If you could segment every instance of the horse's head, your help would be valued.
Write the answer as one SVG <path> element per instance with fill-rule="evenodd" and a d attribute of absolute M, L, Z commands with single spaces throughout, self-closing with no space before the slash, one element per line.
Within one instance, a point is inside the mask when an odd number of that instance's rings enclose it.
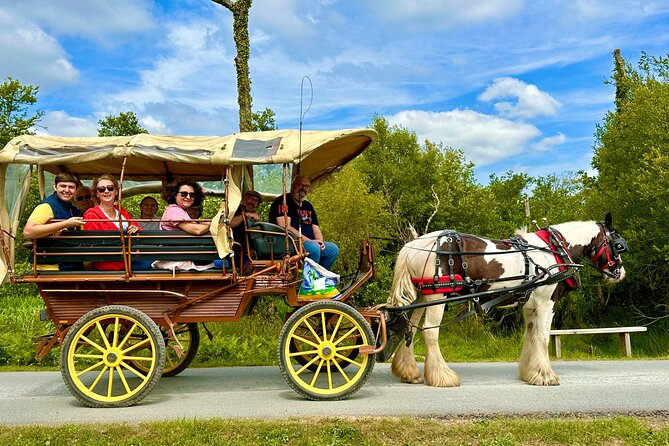
<path fill-rule="evenodd" d="M 607 280 L 611 282 L 619 282 L 624 278 L 625 273 L 620 254 L 628 250 L 626 241 L 615 229 L 612 224 L 612 216 L 608 212 L 604 221 L 596 223 L 600 229 L 599 233 L 593 242 L 593 249 L 590 255 L 591 259 L 594 264 L 603 274 L 607 276 Z"/>

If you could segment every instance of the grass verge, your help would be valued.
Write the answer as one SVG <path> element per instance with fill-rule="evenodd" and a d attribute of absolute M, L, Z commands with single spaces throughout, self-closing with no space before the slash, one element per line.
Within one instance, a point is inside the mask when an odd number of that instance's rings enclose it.
<path fill-rule="evenodd" d="M 238 420 L 188 420 L 133 424 L 38 426 L 16 427 L 0 427 L 0 444 L 15 445 L 46 445 L 53 446 L 78 444 L 85 445 L 141 445 L 145 446 L 183 444 L 194 445 L 307 445 L 320 446 L 353 445 L 357 446 L 464 445 L 506 446 L 519 445 L 626 445 L 645 446 L 669 444 L 669 426 L 665 420 L 624 417 L 587 419 L 577 418 L 532 420 L 503 417 L 488 419 L 431 419 L 402 417 L 398 418 L 336 418 L 264 421 Z"/>

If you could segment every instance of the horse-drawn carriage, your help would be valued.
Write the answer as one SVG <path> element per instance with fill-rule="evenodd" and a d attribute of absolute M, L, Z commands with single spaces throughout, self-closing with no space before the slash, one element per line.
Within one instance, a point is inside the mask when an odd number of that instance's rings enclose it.
<path fill-rule="evenodd" d="M 36 351 L 40 360 L 55 346 L 61 346 L 61 373 L 68 388 L 83 404 L 94 407 L 115 407 L 135 404 L 147 395 L 161 376 L 173 376 L 187 368 L 197 352 L 200 337 L 198 322 L 234 322 L 250 312 L 259 296 L 272 295 L 283 299 L 296 310 L 286 322 L 280 335 L 279 354 L 281 371 L 292 388 L 309 399 L 341 399 L 359 390 L 373 369 L 375 338 L 368 322 L 381 313 L 368 311 L 363 315 L 345 302 L 374 274 L 372 246 L 363 240 L 361 248 L 361 268 L 346 288 L 333 301 L 323 301 L 311 295 L 299 295 L 300 267 L 305 256 L 300 240 L 296 240 L 281 226 L 247 221 L 246 238 L 255 256 L 233 256 L 233 247 L 243 241 L 231 239 L 229 223 L 247 189 L 275 195 L 284 193 L 294 167 L 316 184 L 363 151 L 376 137 L 372 129 L 333 131 L 274 131 L 231 135 L 227 137 L 187 137 L 144 135 L 98 138 L 16 137 L 0 153 L 0 221 L 4 256 L 0 266 L 3 279 L 15 283 L 35 283 L 46 307 L 42 318 L 53 321 L 55 333 L 41 338 Z M 37 176 L 42 197 L 55 173 L 68 171 L 85 181 L 108 172 L 118 177 L 123 187 L 119 201 L 135 193 L 158 193 L 165 183 L 186 176 L 202 183 L 208 193 L 221 196 L 219 213 L 211 220 L 211 234 L 196 236 L 180 231 L 87 231 L 71 230 L 30 241 L 32 269 L 17 273 L 15 254 L 16 235 L 33 173 Z M 185 260 L 211 261 L 218 258 L 220 267 L 199 271 L 135 270 L 136 261 Z M 38 265 L 97 261 L 124 262 L 120 271 L 41 271 Z"/>
<path fill-rule="evenodd" d="M 469 301 L 477 312 L 500 304 L 523 303 L 526 327 L 519 377 L 533 385 L 557 385 L 547 351 L 553 303 L 568 290 L 568 279 L 574 280 L 581 259 L 589 259 L 614 282 L 624 277 L 620 254 L 626 250 L 625 240 L 617 234 L 610 220 L 566 223 L 507 240 L 495 240 L 449 231 L 438 231 L 409 242 L 399 253 L 388 305 L 371 308 L 355 308 L 347 303 L 357 289 L 375 275 L 372 244 L 362 241 L 359 273 L 337 297 L 325 300 L 299 294 L 300 270 L 305 254 L 300 240 L 295 240 L 284 227 L 248 222 L 245 242 L 254 247 L 255 258 L 231 257 L 236 240 L 230 240 L 230 223 L 245 190 L 267 191 L 264 186 L 274 185 L 268 196 L 286 194 L 286 181 L 295 174 L 293 167 L 316 184 L 359 154 L 373 141 L 376 132 L 365 129 L 317 132 L 279 131 L 238 134 L 226 137 L 189 137 L 138 135 L 130 137 L 88 138 L 17 137 L 0 152 L 0 221 L 4 258 L 0 264 L 0 276 L 14 283 L 35 283 L 46 305 L 45 318 L 53 322 L 56 332 L 40 339 L 36 354 L 42 359 L 54 345 L 61 345 L 61 372 L 68 389 L 83 403 L 94 408 L 134 405 L 147 395 L 161 376 L 173 376 L 187 368 L 197 352 L 199 340 L 198 322 L 232 322 L 249 313 L 259 296 L 277 295 L 295 309 L 281 329 L 278 352 L 280 369 L 287 382 L 299 395 L 316 400 L 343 399 L 360 389 L 368 379 L 376 359 L 386 360 L 399 345 L 391 370 L 405 383 L 422 381 L 413 354 L 413 337 L 424 315 L 422 327 L 426 342 L 425 383 L 434 386 L 457 386 L 460 381 L 444 361 L 436 341 L 445 305 Z M 141 231 L 133 235 L 120 231 L 68 231 L 31 241 L 32 270 L 19 274 L 15 267 L 15 237 L 35 167 L 41 194 L 45 193 L 46 176 L 67 170 L 85 180 L 107 172 L 120 176 L 124 194 L 158 192 L 165 182 L 182 177 L 194 178 L 222 197 L 219 212 L 211 221 L 211 235 L 195 236 L 175 231 Z M 222 259 L 220 268 L 199 271 L 135 270 L 135 260 L 206 260 Z M 125 265 L 121 271 L 39 271 L 37 264 L 67 262 L 116 261 Z"/>

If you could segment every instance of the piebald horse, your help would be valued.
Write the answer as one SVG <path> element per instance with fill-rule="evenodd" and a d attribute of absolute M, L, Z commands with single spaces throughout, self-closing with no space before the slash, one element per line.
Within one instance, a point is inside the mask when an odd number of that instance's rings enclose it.
<path fill-rule="evenodd" d="M 460 384 L 459 376 L 449 368 L 442 355 L 438 345 L 439 328 L 447 300 L 464 301 L 467 295 L 480 296 L 473 301 L 478 310 L 497 305 L 518 302 L 522 303 L 525 327 L 522 350 L 519 362 L 519 377 L 527 383 L 540 386 L 559 385 L 558 377 L 551 366 L 548 353 L 549 333 L 553 317 L 553 306 L 566 292 L 578 285 L 578 262 L 587 257 L 612 283 L 624 279 L 625 273 L 620 256 L 627 248 L 626 242 L 613 228 L 610 213 L 603 222 L 581 221 L 558 224 L 533 233 L 517 232 L 515 238 L 507 240 L 496 240 L 450 231 L 440 231 L 429 233 L 406 244 L 399 253 L 395 268 L 391 293 L 388 300 L 388 308 L 391 313 L 410 305 L 413 309 L 406 311 L 411 327 L 411 333 L 406 333 L 407 342 L 389 339 L 385 357 L 391 356 L 394 345 L 400 345 L 392 364 L 392 372 L 404 383 L 423 383 L 413 352 L 413 340 L 419 323 L 424 314 L 423 333 L 426 346 L 424 369 L 424 384 L 437 387 L 454 387 Z"/>

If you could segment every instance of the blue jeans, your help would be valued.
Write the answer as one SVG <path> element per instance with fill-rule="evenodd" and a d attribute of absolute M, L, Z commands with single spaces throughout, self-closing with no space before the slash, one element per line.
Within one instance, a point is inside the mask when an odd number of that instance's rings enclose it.
<path fill-rule="evenodd" d="M 329 242 L 324 242 L 325 249 L 321 251 L 320 246 L 316 241 L 312 241 L 302 243 L 308 253 L 308 257 L 312 260 L 329 270 L 331 270 L 333 264 L 336 260 L 339 254 L 339 250 L 336 244 Z"/>

